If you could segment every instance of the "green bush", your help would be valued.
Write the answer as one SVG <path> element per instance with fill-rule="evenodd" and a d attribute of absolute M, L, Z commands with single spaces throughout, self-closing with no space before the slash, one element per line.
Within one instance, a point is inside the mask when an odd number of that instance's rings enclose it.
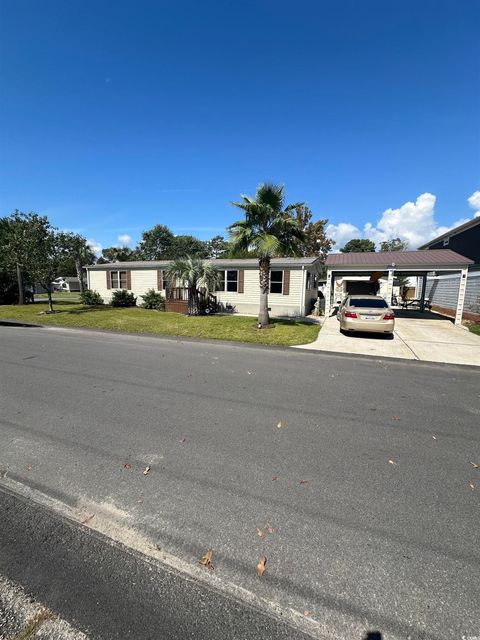
<path fill-rule="evenodd" d="M 163 311 L 165 310 L 165 299 L 161 293 L 156 291 L 153 289 L 149 289 L 146 294 L 141 296 L 144 302 L 143 307 L 147 309 L 151 309 Z"/>
<path fill-rule="evenodd" d="M 111 306 L 116 307 L 129 307 L 136 306 L 136 298 L 133 293 L 129 292 L 124 289 L 120 290 L 115 290 L 112 296 L 111 302 Z"/>
<path fill-rule="evenodd" d="M 80 295 L 80 299 L 83 304 L 89 306 L 95 306 L 103 304 L 103 299 L 97 291 L 86 289 Z"/>

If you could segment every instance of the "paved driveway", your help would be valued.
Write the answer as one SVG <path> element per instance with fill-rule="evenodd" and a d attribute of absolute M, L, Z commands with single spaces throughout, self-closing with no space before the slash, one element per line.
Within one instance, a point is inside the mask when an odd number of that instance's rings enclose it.
<path fill-rule="evenodd" d="M 299 346 L 299 348 L 308 348 L 322 351 L 359 354 L 381 357 L 389 357 L 457 364 L 463 364 L 480 366 L 480 337 L 461 327 L 456 326 L 449 320 L 435 314 L 396 311 L 396 316 L 394 339 L 389 339 L 381 335 L 367 334 L 341 335 L 336 315 L 326 319 L 316 341 L 312 344 Z"/>

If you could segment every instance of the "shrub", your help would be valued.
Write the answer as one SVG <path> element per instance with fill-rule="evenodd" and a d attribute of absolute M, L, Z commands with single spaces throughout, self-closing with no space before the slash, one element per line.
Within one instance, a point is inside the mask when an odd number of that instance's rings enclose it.
<path fill-rule="evenodd" d="M 80 295 L 80 299 L 83 304 L 89 306 L 95 306 L 103 304 L 103 299 L 97 291 L 86 289 Z"/>
<path fill-rule="evenodd" d="M 146 309 L 151 309 L 163 311 L 165 310 L 165 299 L 161 293 L 156 291 L 153 289 L 149 289 L 146 294 L 141 296 L 144 302 L 142 306 Z"/>
<path fill-rule="evenodd" d="M 116 307 L 130 307 L 136 305 L 136 298 L 133 293 L 129 292 L 124 289 L 114 291 L 111 301 L 111 306 Z"/>

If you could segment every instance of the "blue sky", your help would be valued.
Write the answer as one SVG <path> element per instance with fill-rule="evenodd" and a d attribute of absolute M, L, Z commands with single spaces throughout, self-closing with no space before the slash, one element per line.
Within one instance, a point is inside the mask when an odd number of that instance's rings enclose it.
<path fill-rule="evenodd" d="M 223 231 L 239 215 L 229 203 L 243 193 L 253 194 L 258 183 L 266 179 L 285 184 L 289 201 L 306 200 L 317 217 L 328 217 L 337 242 L 362 234 L 377 240 L 398 234 L 415 244 L 459 220 L 471 218 L 480 207 L 480 3 L 476 0 L 265 1 L 124 1 L 4 0 L 0 5 L 0 136 L 0 214 L 7 215 L 15 208 L 47 214 L 57 227 L 77 230 L 105 247 L 118 243 L 118 236 L 130 236 L 134 243 L 145 229 L 162 222 L 178 233 L 191 233 L 205 239 Z"/>

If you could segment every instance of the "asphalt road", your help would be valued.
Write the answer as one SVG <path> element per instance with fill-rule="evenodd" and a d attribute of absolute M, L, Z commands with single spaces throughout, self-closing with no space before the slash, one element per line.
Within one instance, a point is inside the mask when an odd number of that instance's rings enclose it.
<path fill-rule="evenodd" d="M 214 551 L 215 581 L 242 588 L 286 611 L 306 612 L 313 636 L 361 639 L 368 630 L 379 630 L 385 639 L 397 638 L 457 640 L 463 636 L 480 636 L 480 510 L 480 471 L 470 463 L 480 463 L 480 390 L 478 370 L 421 363 L 328 356 L 317 353 L 39 328 L 0 327 L 0 467 L 10 479 L 79 508 L 83 505 L 86 516 L 110 511 L 146 538 L 193 568 L 209 547 Z M 224 638 L 245 637 L 232 619 L 222 624 Z M 262 555 L 268 557 L 265 575 L 259 579 L 254 568 Z M 4 547 L 0 551 L 0 571 L 11 566 Z M 204 593 L 210 588 L 190 575 L 189 580 Z M 119 588 L 112 573 L 111 589 Z M 35 590 L 42 590 L 37 574 Z M 76 571 L 69 577 L 75 585 Z M 138 589 L 148 591 L 148 582 Z"/>

